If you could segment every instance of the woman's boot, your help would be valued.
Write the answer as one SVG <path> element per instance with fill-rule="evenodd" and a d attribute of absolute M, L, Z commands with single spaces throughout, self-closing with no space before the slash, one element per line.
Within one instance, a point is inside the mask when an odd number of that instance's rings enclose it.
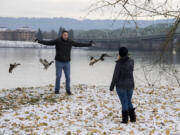
<path fill-rule="evenodd" d="M 122 122 L 121 123 L 127 124 L 128 122 L 128 111 L 122 111 Z"/>
<path fill-rule="evenodd" d="M 136 119 L 135 108 L 131 109 L 129 109 L 128 111 L 130 118 L 131 123 L 132 122 L 136 122 Z"/>

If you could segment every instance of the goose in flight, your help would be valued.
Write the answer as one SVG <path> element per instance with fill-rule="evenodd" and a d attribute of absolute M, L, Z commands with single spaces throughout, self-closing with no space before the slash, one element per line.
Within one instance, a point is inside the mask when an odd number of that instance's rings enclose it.
<path fill-rule="evenodd" d="M 12 73 L 13 69 L 14 69 L 18 66 L 22 64 L 16 63 L 13 64 L 10 64 L 9 71 L 9 73 Z"/>
<path fill-rule="evenodd" d="M 100 56 L 101 57 L 97 59 L 91 56 L 89 65 L 92 66 L 99 61 L 104 61 L 104 57 L 111 57 L 111 56 L 105 53 L 104 53 Z"/>
<path fill-rule="evenodd" d="M 47 70 L 49 67 L 49 65 L 50 67 L 53 62 L 54 64 L 54 61 L 48 62 L 46 59 L 42 60 L 44 59 L 40 59 L 40 63 L 43 64 L 44 68 L 44 70 Z"/>

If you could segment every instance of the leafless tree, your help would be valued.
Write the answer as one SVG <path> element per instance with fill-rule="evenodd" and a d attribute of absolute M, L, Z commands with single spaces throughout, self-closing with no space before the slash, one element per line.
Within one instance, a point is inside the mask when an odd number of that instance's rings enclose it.
<path fill-rule="evenodd" d="M 170 18 L 174 19 L 174 25 L 172 25 L 172 29 L 169 31 L 168 36 L 170 37 L 166 43 L 167 44 L 169 43 L 169 39 L 174 36 L 173 35 L 177 29 L 179 25 L 180 21 L 180 2 L 177 0 L 95 0 L 95 2 L 94 3 L 90 5 L 88 14 L 92 14 L 91 13 L 96 11 L 100 11 L 104 14 L 108 14 L 114 17 L 114 21 L 120 18 L 127 20 L 131 20 L 135 23 L 137 30 L 139 26 L 137 24 L 136 20 L 141 19 L 155 19 L 164 18 L 168 19 Z M 164 49 L 166 49 L 167 46 L 166 45 Z"/>
<path fill-rule="evenodd" d="M 161 69 L 159 71 L 159 75 L 162 75 L 162 72 L 166 73 L 164 70 L 165 66 L 164 61 L 166 60 L 164 56 L 166 55 L 168 48 L 169 45 L 173 45 L 171 43 L 173 40 L 174 35 L 180 23 L 180 2 L 177 0 L 95 0 L 95 2 L 91 5 L 90 5 L 88 14 L 90 14 L 93 12 L 100 11 L 104 14 L 108 14 L 114 19 L 114 23 L 118 18 L 122 19 L 129 20 L 133 21 L 136 26 L 136 29 L 140 28 L 139 27 L 136 21 L 140 19 L 144 20 L 151 19 L 151 20 L 156 19 L 174 19 L 174 21 L 169 32 L 167 33 L 167 37 L 168 37 L 165 41 L 161 43 L 162 49 L 161 53 L 157 55 L 157 56 L 153 63 L 151 63 L 152 66 L 142 66 L 143 68 L 141 69 L 144 74 L 145 81 L 146 81 L 149 86 L 152 85 L 160 79 L 156 78 L 151 80 L 152 79 L 148 76 L 155 70 L 157 70 L 157 66 L 153 66 L 158 64 Z M 179 86 L 180 82 L 177 74 L 178 72 L 174 67 L 173 69 L 174 66 L 170 67 L 172 68 L 168 67 L 168 74 L 175 79 Z M 179 44 L 175 45 L 177 50 L 179 48 Z M 124 26 L 125 28 L 125 23 Z M 176 64 L 175 62 L 174 65 Z"/>
<path fill-rule="evenodd" d="M 160 18 L 177 18 L 179 17 L 180 9 L 180 2 L 179 4 L 178 0 L 97 0 L 90 6 L 89 11 L 89 13 L 99 10 L 100 10 L 106 13 L 111 11 L 111 14 L 117 18 L 114 19 L 117 19 L 119 17 L 124 18 L 122 17 L 128 18 L 126 17 L 130 17 L 131 20 L 135 20 L 135 18 L 145 18 L 149 17 L 150 18 L 155 17 Z"/>

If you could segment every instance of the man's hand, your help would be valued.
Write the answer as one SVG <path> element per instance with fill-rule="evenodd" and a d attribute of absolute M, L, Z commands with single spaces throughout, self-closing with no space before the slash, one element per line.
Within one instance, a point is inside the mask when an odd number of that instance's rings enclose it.
<path fill-rule="evenodd" d="M 37 37 L 34 41 L 34 42 L 38 42 L 38 41 Z"/>
<path fill-rule="evenodd" d="M 91 40 L 90 42 L 89 42 L 91 46 L 95 46 L 95 42 Z"/>

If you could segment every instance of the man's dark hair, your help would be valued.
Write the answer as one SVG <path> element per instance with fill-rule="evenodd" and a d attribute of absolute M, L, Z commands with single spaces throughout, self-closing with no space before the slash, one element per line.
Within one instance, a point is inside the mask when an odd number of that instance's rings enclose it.
<path fill-rule="evenodd" d="M 63 30 L 62 33 L 63 34 L 64 33 L 68 33 L 68 31 L 67 30 Z"/>
<path fill-rule="evenodd" d="M 122 57 L 124 57 L 128 55 L 128 49 L 125 47 L 120 47 L 119 50 L 119 55 Z"/>

